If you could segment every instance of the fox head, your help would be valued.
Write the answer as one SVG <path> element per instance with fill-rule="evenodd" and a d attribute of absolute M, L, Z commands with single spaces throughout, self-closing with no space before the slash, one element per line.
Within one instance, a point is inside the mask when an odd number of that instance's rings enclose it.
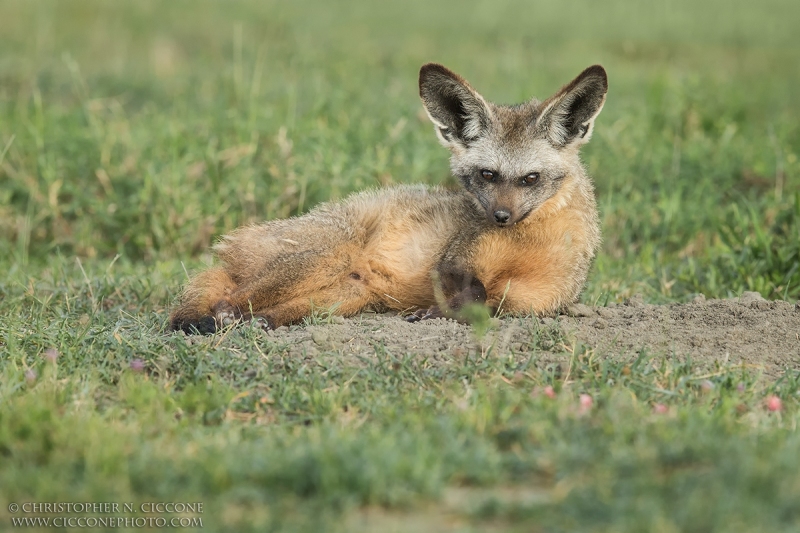
<path fill-rule="evenodd" d="M 441 143 L 451 151 L 451 169 L 484 210 L 489 221 L 498 226 L 510 226 L 524 219 L 557 193 L 567 180 L 584 174 L 578 156 L 578 148 L 590 139 L 595 119 L 604 105 L 607 89 L 606 71 L 599 65 L 589 67 L 543 103 L 535 99 L 523 104 L 512 106 L 497 105 L 487 101 L 462 78 L 439 64 L 430 63 L 421 67 L 419 80 L 420 96 Z"/>

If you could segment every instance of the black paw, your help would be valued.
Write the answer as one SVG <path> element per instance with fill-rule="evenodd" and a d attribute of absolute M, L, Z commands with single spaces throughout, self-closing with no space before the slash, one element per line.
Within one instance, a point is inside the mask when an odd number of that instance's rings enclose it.
<path fill-rule="evenodd" d="M 188 334 L 199 334 L 206 335 L 215 333 L 217 329 L 217 323 L 214 317 L 208 316 L 195 320 L 174 320 L 171 325 L 171 329 L 174 331 L 182 331 Z"/>

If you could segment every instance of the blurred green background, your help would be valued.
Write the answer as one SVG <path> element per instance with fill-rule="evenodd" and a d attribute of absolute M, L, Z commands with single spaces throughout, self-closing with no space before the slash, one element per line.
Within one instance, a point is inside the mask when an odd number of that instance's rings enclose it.
<path fill-rule="evenodd" d="M 242 326 L 211 337 L 164 334 L 167 310 L 188 273 L 211 260 L 207 249 L 217 236 L 243 223 L 304 213 L 313 205 L 360 189 L 400 183 L 456 184 L 417 97 L 417 71 L 424 62 L 439 61 L 461 74 L 489 99 L 503 104 L 547 97 L 589 65 L 602 62 L 609 74 L 609 98 L 582 156 L 597 188 L 605 241 L 582 298 L 599 305 L 640 292 L 655 303 L 757 290 L 768 298 L 800 298 L 800 4 L 797 0 L 625 2 L 621 0 L 391 2 L 317 1 L 150 1 L 0 0 L 0 524 L 11 524 L 8 502 L 205 502 L 205 531 L 396 531 L 797 532 L 799 491 L 798 372 L 790 367 L 778 377 L 759 375 L 760 368 L 727 366 L 727 353 L 698 365 L 684 354 L 641 351 L 634 359 L 584 344 L 531 318 L 508 319 L 502 327 L 524 328 L 530 341 L 517 348 L 487 348 L 474 356 L 453 350 L 432 358 L 376 343 L 374 358 L 347 357 L 332 343 L 315 355 L 289 356 L 285 339 Z M 319 332 L 330 318 L 320 314 L 297 328 Z M 773 394 L 785 407 L 773 413 L 764 406 Z M 584 393 L 592 396 L 592 412 L 579 411 Z"/>
<path fill-rule="evenodd" d="M 58 1 L 4 0 L 0 5 L 0 248 L 8 269 L 46 264 L 55 255 L 141 264 L 181 260 L 194 268 L 217 235 L 246 222 L 301 213 L 320 201 L 339 198 L 357 189 L 407 182 L 450 183 L 446 151 L 439 146 L 417 98 L 417 71 L 425 61 L 441 62 L 467 78 L 488 99 L 505 104 L 549 95 L 591 63 L 602 63 L 608 71 L 611 89 L 592 142 L 584 149 L 584 160 L 597 185 L 605 242 L 584 299 L 603 302 L 641 291 L 652 301 L 683 299 L 696 292 L 722 297 L 750 289 L 775 299 L 800 297 L 798 228 L 800 175 L 800 68 L 800 4 L 792 0 L 627 2 L 623 1 L 360 2 Z"/>

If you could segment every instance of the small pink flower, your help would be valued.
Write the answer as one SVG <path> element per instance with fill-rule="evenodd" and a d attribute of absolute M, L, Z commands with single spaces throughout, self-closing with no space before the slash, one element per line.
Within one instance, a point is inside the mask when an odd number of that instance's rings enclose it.
<path fill-rule="evenodd" d="M 709 380 L 703 380 L 700 385 L 701 390 L 705 393 L 711 392 L 714 388 L 714 384 Z"/>
<path fill-rule="evenodd" d="M 25 378 L 28 383 L 31 384 L 36 381 L 37 377 L 37 376 L 36 372 L 32 369 L 28 368 L 25 372 Z"/>
<path fill-rule="evenodd" d="M 142 372 L 144 369 L 144 363 L 141 359 L 137 358 L 133 359 L 130 363 L 130 369 L 136 372 Z"/>
<path fill-rule="evenodd" d="M 661 403 L 655 403 L 653 407 L 653 412 L 656 414 L 664 414 L 668 413 L 669 409 L 667 406 Z"/>
<path fill-rule="evenodd" d="M 544 395 L 551 399 L 553 399 L 556 397 L 556 393 L 553 388 L 552 386 L 548 385 L 543 390 Z"/>
<path fill-rule="evenodd" d="M 741 393 L 745 392 L 746 388 L 745 384 L 743 382 L 739 382 L 736 388 L 739 393 Z"/>
<path fill-rule="evenodd" d="M 772 395 L 766 398 L 766 406 L 768 410 L 774 412 L 782 410 L 782 402 L 780 398 L 774 395 Z"/>
<path fill-rule="evenodd" d="M 593 397 L 588 394 L 581 394 L 579 398 L 581 408 L 584 410 L 588 410 L 592 408 L 593 404 Z"/>
<path fill-rule="evenodd" d="M 59 353 L 56 349 L 51 347 L 46 350 L 45 349 L 44 356 L 45 358 L 48 362 L 55 363 L 58 358 L 60 354 Z"/>

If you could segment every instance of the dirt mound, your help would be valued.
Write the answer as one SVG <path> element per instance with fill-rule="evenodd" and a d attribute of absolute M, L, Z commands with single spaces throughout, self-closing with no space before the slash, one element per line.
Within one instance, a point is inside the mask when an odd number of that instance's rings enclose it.
<path fill-rule="evenodd" d="M 702 363 L 744 364 L 770 375 L 778 375 L 783 369 L 800 367 L 800 305 L 779 301 L 766 301 L 756 293 L 745 293 L 740 299 L 706 300 L 700 296 L 688 304 L 648 305 L 636 296 L 623 304 L 595 307 L 577 304 L 569 308 L 566 314 L 553 318 L 534 319 L 508 318 L 497 320 L 482 339 L 477 339 L 469 326 L 441 319 L 411 324 L 397 316 L 365 314 L 352 319 L 333 317 L 323 323 L 304 326 L 284 327 L 266 333 L 272 349 L 298 356 L 315 356 L 325 352 L 357 359 L 383 353 L 399 356 L 417 354 L 435 361 L 490 353 L 505 354 L 512 353 L 524 358 L 535 352 L 541 361 L 559 360 L 578 343 L 593 348 L 598 355 L 631 358 L 644 350 L 653 355 L 683 359 L 687 357 Z"/>
<path fill-rule="evenodd" d="M 766 301 L 757 293 L 744 293 L 740 299 L 718 300 L 705 300 L 702 296 L 687 304 L 648 305 L 634 298 L 624 304 L 598 308 L 579 307 L 571 310 L 575 316 L 562 321 L 563 325 L 574 336 L 602 353 L 631 354 L 646 349 L 655 354 L 675 356 L 681 358 L 689 356 L 698 361 L 745 364 L 764 369 L 767 374 L 778 374 L 783 368 L 800 366 L 800 307 L 783 301 Z"/>

